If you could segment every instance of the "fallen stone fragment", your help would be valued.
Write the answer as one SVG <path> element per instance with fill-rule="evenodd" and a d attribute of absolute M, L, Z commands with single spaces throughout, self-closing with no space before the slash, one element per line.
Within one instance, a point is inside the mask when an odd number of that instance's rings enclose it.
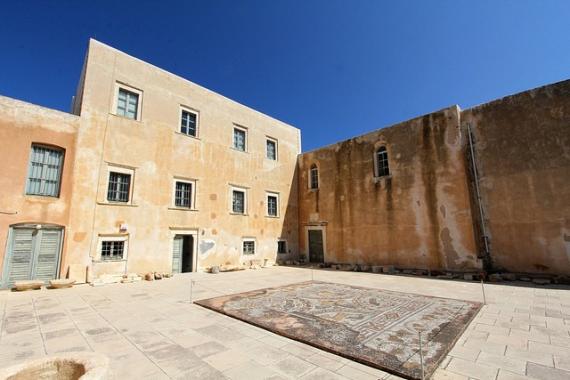
<path fill-rule="evenodd" d="M 14 285 L 15 290 L 19 291 L 34 290 L 40 289 L 44 285 L 44 281 L 40 280 L 24 280 L 20 281 L 16 281 Z"/>

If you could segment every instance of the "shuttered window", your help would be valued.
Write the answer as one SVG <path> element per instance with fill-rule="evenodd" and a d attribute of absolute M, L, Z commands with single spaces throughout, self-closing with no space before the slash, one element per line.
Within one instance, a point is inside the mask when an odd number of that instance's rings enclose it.
<path fill-rule="evenodd" d="M 101 241 L 101 260 L 119 260 L 123 259 L 124 247 L 125 241 Z"/>
<path fill-rule="evenodd" d="M 176 181 L 175 186 L 175 207 L 190 208 L 192 207 L 192 184 L 188 182 Z"/>
<path fill-rule="evenodd" d="M 251 240 L 245 240 L 247 241 L 243 241 L 243 254 L 246 255 L 251 255 L 255 254 L 255 241 Z"/>
<path fill-rule="evenodd" d="M 129 91 L 123 88 L 119 88 L 118 94 L 117 105 L 117 109 L 116 111 L 117 115 L 123 116 L 132 119 L 137 120 L 138 114 L 139 94 Z"/>
<path fill-rule="evenodd" d="M 58 197 L 59 194 L 64 153 L 63 150 L 47 147 L 40 145 L 32 145 L 28 174 L 28 178 L 26 188 L 26 194 L 31 195 L 37 195 Z"/>
<path fill-rule="evenodd" d="M 197 115 L 191 111 L 182 110 L 181 115 L 181 122 L 180 133 L 195 137 L 197 136 Z"/>
<path fill-rule="evenodd" d="M 241 151 L 246 151 L 246 132 L 244 129 L 238 128 L 234 128 L 233 141 L 233 145 L 234 149 Z"/>
<path fill-rule="evenodd" d="M 107 200 L 110 202 L 129 202 L 130 185 L 131 179 L 131 175 L 123 173 L 113 172 L 109 172 L 109 178 Z"/>

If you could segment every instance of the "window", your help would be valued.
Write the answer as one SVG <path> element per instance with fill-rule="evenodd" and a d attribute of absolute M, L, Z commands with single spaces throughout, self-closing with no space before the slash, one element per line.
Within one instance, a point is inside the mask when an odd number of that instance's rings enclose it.
<path fill-rule="evenodd" d="M 389 169 L 388 158 L 388 154 L 386 148 L 382 146 L 375 152 L 375 176 L 378 177 L 388 176 L 390 174 Z"/>
<path fill-rule="evenodd" d="M 63 166 L 64 151 L 60 149 L 51 148 L 39 145 L 32 145 L 28 173 L 28 178 L 26 188 L 26 194 L 31 195 L 37 195 L 58 197 L 60 188 L 62 166 Z"/>
<path fill-rule="evenodd" d="M 280 254 L 284 254 L 288 253 L 287 250 L 287 242 L 284 240 L 279 240 L 278 242 L 278 246 L 277 253 Z"/>
<path fill-rule="evenodd" d="M 266 158 L 272 160 L 277 160 L 277 141 L 274 139 L 268 138 L 266 141 Z"/>
<path fill-rule="evenodd" d="M 122 202 L 126 203 L 129 202 L 130 189 L 131 181 L 131 175 L 129 174 L 111 171 L 109 174 L 108 190 L 107 195 L 107 200 L 110 202 Z"/>
<path fill-rule="evenodd" d="M 310 169 L 309 177 L 309 185 L 310 189 L 318 189 L 319 187 L 319 178 L 318 169 L 316 165 L 317 164 L 313 164 Z"/>
<path fill-rule="evenodd" d="M 246 140 L 247 138 L 246 133 L 247 133 L 245 129 L 238 127 L 234 127 L 233 134 L 233 145 L 234 149 L 245 152 L 247 147 Z"/>
<path fill-rule="evenodd" d="M 268 216 L 277 217 L 279 214 L 278 198 L 278 194 L 276 193 L 267 193 L 267 214 Z"/>
<path fill-rule="evenodd" d="M 198 117 L 197 113 L 191 111 L 186 109 L 181 109 L 181 119 L 180 132 L 183 134 L 194 137 L 197 137 L 197 127 Z"/>
<path fill-rule="evenodd" d="M 122 260 L 124 252 L 125 241 L 101 241 L 101 260 Z"/>
<path fill-rule="evenodd" d="M 255 253 L 255 240 L 253 239 L 244 239 L 243 244 L 243 254 L 246 255 L 254 255 Z"/>
<path fill-rule="evenodd" d="M 122 87 L 119 87 L 118 92 L 116 114 L 134 120 L 138 120 L 139 106 L 139 94 L 135 92 L 126 89 Z"/>
<path fill-rule="evenodd" d="M 238 214 L 245 214 L 246 212 L 246 190 L 242 189 L 234 188 L 232 188 L 232 212 Z"/>
<path fill-rule="evenodd" d="M 192 208 L 193 206 L 192 202 L 193 186 L 191 182 L 175 180 L 175 186 L 174 203 L 175 207 L 188 208 Z"/>

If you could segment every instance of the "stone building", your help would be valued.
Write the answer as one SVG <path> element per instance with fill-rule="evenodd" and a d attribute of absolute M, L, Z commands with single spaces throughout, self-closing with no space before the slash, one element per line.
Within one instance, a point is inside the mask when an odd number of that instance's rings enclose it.
<path fill-rule="evenodd" d="M 313 261 L 384 265 L 416 269 L 446 271 L 504 271 L 539 274 L 570 274 L 570 79 L 504 98 L 463 111 L 455 106 L 300 155 L 299 160 L 299 248 Z"/>
<path fill-rule="evenodd" d="M 91 39 L 70 115 L 0 96 L 0 158 L 4 163 L 0 180 L 0 243 L 1 287 L 9 287 L 18 279 L 70 277 L 83 281 L 108 274 L 197 271 L 215 265 L 235 266 L 254 260 L 258 262 L 295 259 L 304 254 L 312 262 L 391 265 L 403 268 L 456 271 L 499 270 L 529 273 L 570 274 L 570 80 L 515 95 L 463 111 L 455 106 L 301 155 L 300 130 Z"/>
<path fill-rule="evenodd" d="M 194 271 L 213 265 L 236 265 L 249 260 L 275 260 L 278 253 L 282 258 L 297 250 L 296 162 L 300 149 L 300 130 L 91 39 L 71 115 L 0 97 L 0 135 L 4 143 L 0 155 L 4 163 L 0 204 L 0 240 L 2 244 L 2 287 L 10 286 L 17 279 L 65 277 L 69 275 L 94 278 L 104 274 Z"/>

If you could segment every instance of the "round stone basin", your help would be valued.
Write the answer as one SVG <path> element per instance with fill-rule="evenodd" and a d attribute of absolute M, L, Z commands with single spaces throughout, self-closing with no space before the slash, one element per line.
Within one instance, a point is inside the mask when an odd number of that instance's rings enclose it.
<path fill-rule="evenodd" d="M 6 368 L 0 370 L 0 379 L 13 380 L 27 380 L 31 379 L 46 380 L 107 380 L 111 379 L 109 372 L 109 359 L 104 356 L 98 354 L 76 353 L 75 354 L 69 353 L 69 354 L 47 357 L 26 362 Z"/>

